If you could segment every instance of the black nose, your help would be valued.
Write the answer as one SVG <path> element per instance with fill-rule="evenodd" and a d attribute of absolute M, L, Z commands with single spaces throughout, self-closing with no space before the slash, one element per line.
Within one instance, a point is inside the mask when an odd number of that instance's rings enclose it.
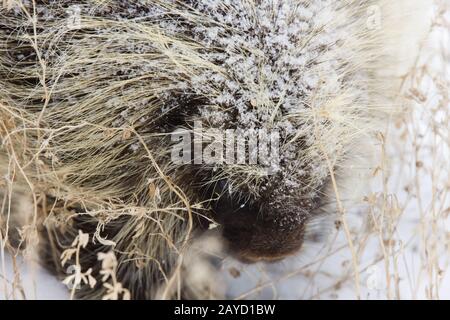
<path fill-rule="evenodd" d="M 214 188 L 214 202 L 212 203 L 212 207 L 216 221 L 223 224 L 232 220 L 233 219 L 240 217 L 246 218 L 257 214 L 258 209 L 254 202 L 247 198 L 234 194 L 230 191 L 229 186 L 226 180 L 220 180 Z"/>
<path fill-rule="evenodd" d="M 303 243 L 304 233 L 304 222 L 297 219 L 291 219 L 294 215 L 298 217 L 297 206 L 288 205 L 284 208 L 275 209 L 270 207 L 265 201 L 263 197 L 260 199 L 251 199 L 243 197 L 239 197 L 226 192 L 222 192 L 212 205 L 212 208 L 216 221 L 221 224 L 223 237 L 230 251 L 238 258 L 246 262 L 253 262 L 262 260 L 269 261 L 279 260 L 284 257 L 298 251 Z M 284 225 L 283 221 L 291 221 L 289 225 Z M 220 186 L 227 186 L 223 182 Z"/>

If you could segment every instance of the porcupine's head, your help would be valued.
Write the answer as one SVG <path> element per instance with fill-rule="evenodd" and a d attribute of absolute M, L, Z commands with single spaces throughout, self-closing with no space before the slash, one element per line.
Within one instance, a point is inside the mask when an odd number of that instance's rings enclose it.
<path fill-rule="evenodd" d="M 204 49 L 200 55 L 204 64 L 213 64 L 189 79 L 188 87 L 195 97 L 195 112 L 188 117 L 194 133 L 191 159 L 195 159 L 199 163 L 188 165 L 190 181 L 202 199 L 210 199 L 212 218 L 218 222 L 228 248 L 241 260 L 252 262 L 261 260 L 275 261 L 296 252 L 302 247 L 309 224 L 320 215 L 321 206 L 330 200 L 325 190 L 332 180 L 331 174 L 339 174 L 339 168 L 356 138 L 366 115 L 360 106 L 367 104 L 365 70 L 354 66 L 362 63 L 363 49 L 357 47 L 358 38 L 357 29 L 361 30 L 366 18 L 358 15 L 364 6 L 339 4 L 334 1 L 197 1 L 193 6 L 204 17 L 189 33 Z M 197 149 L 201 137 L 203 150 Z"/>

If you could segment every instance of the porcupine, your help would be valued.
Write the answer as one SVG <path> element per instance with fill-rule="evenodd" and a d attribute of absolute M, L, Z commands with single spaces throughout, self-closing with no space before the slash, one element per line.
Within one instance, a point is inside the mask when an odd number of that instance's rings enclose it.
<path fill-rule="evenodd" d="M 219 226 L 211 231 L 219 234 L 228 253 L 247 262 L 279 260 L 300 250 L 310 225 L 319 217 L 336 214 L 335 200 L 337 189 L 344 190 L 350 177 L 361 177 L 371 170 L 370 149 L 395 104 L 402 76 L 415 55 L 418 32 L 410 31 L 423 27 L 417 13 L 426 13 L 426 1 L 344 0 L 203 0 L 39 1 L 7 1 L 0 14 L 0 89 L 2 148 L 7 183 L 21 184 L 21 195 L 28 193 L 34 208 L 27 221 L 39 232 L 39 250 L 43 263 L 63 277 L 68 276 L 60 260 L 62 252 L 70 246 L 80 231 L 91 235 L 88 245 L 80 251 L 79 263 L 84 271 L 92 267 L 92 275 L 99 280 L 94 287 L 84 286 L 76 292 L 78 298 L 99 298 L 104 295 L 97 253 L 113 250 L 118 259 L 117 278 L 136 300 L 162 297 L 195 298 L 204 295 L 183 284 L 183 272 L 189 266 L 183 257 L 193 241 L 212 226 Z M 221 133 L 231 129 L 245 136 L 254 129 L 279 133 L 279 146 L 276 164 L 207 162 L 178 163 L 173 162 L 173 132 L 182 129 L 190 133 L 199 121 L 203 129 L 193 135 L 198 138 L 209 128 Z M 16 244 L 30 245 L 34 238 L 23 229 Z M 15 193 L 5 192 L 5 199 L 14 202 Z M 247 145 L 247 158 L 253 152 Z M 355 169 L 356 161 L 365 164 Z"/>

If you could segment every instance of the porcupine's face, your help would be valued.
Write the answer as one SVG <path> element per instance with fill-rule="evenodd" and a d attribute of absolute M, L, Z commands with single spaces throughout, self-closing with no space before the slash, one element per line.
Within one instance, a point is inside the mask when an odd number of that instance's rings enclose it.
<path fill-rule="evenodd" d="M 342 79 L 339 75 L 338 39 L 320 18 L 323 11 L 333 11 L 332 1 L 259 1 L 257 6 L 250 1 L 198 1 L 194 7 L 215 22 L 198 25 L 193 32 L 194 39 L 207 48 L 203 57 L 218 67 L 192 77 L 190 85 L 201 97 L 197 112 L 190 120 L 202 123 L 202 137 L 206 138 L 208 129 L 219 129 L 220 133 L 228 133 L 217 139 L 224 142 L 223 154 L 235 147 L 234 164 L 226 160 L 193 165 L 193 184 L 201 186 L 199 192 L 203 198 L 211 198 L 212 217 L 219 223 L 225 240 L 232 252 L 242 260 L 252 262 L 261 260 L 270 261 L 278 260 L 299 250 L 304 242 L 307 225 L 314 217 L 324 197 L 322 193 L 329 177 L 329 165 L 334 165 L 342 150 L 339 143 L 343 131 L 324 116 L 326 104 L 336 96 L 342 86 Z M 246 146 L 245 163 L 237 164 L 237 139 L 244 137 L 247 143 L 255 131 L 260 138 L 258 148 Z M 262 157 L 250 164 L 250 156 L 258 151 Z M 272 150 L 264 149 L 263 142 L 273 141 Z M 234 141 L 228 134 L 230 129 L 235 130 Z"/>

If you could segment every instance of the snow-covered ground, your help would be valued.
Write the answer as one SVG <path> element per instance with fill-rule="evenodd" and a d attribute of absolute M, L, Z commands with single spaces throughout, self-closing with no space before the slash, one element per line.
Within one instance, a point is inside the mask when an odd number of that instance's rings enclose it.
<path fill-rule="evenodd" d="M 6 275 L 2 272 L 0 276 L 0 300 L 9 299 L 28 299 L 51 300 L 69 299 L 69 295 L 68 291 L 64 284 L 63 284 L 45 270 L 35 261 L 25 261 L 21 258 L 17 259 L 18 273 L 14 274 L 13 260 L 10 256 L 6 256 L 4 261 L 7 272 Z M 22 287 L 15 287 L 14 283 L 20 283 Z M 18 277 L 20 277 L 20 281 L 17 281 Z"/>

